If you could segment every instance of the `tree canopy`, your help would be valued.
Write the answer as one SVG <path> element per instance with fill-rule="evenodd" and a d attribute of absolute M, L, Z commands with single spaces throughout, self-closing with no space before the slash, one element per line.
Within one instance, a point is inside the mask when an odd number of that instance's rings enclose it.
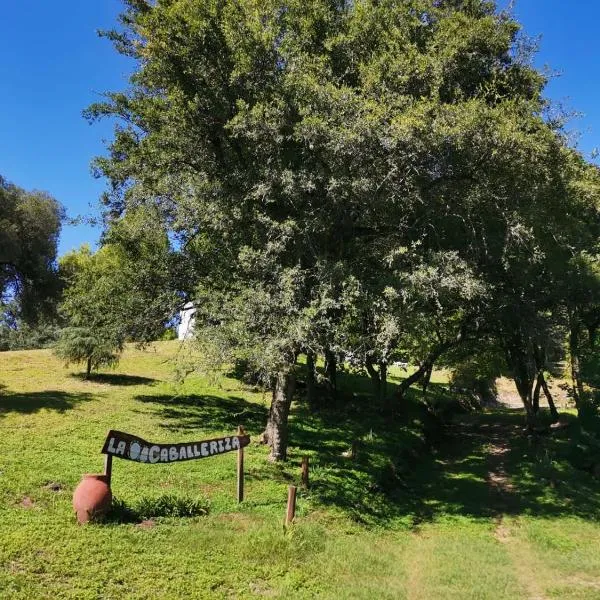
<path fill-rule="evenodd" d="M 347 1 L 343 0 L 127 0 L 119 31 L 108 32 L 118 51 L 135 59 L 137 67 L 126 92 L 114 92 L 87 110 L 89 118 L 116 117 L 118 121 L 108 157 L 96 159 L 96 168 L 112 185 L 104 199 L 107 221 L 113 225 L 140 207 L 150 207 L 173 241 L 176 252 L 188 269 L 188 281 L 163 282 L 174 292 L 189 291 L 197 303 L 197 336 L 223 360 L 243 358 L 272 384 L 273 396 L 265 437 L 276 460 L 286 458 L 288 408 L 294 390 L 297 354 L 352 352 L 364 362 L 377 361 L 381 368 L 396 354 L 404 354 L 421 365 L 415 380 L 425 375 L 444 352 L 485 335 L 502 346 L 528 412 L 532 412 L 532 386 L 544 362 L 533 350 L 532 325 L 567 311 L 567 289 L 559 284 L 563 273 L 594 251 L 594 228 L 598 220 L 598 172 L 569 147 L 559 124 L 545 119 L 544 76 L 532 67 L 528 47 L 511 15 L 482 0 Z"/>
<path fill-rule="evenodd" d="M 159 338 L 182 299 L 171 288 L 176 278 L 169 241 L 164 231 L 152 220 L 152 212 L 141 208 L 133 211 L 116 223 L 105 233 L 103 246 L 94 254 L 87 245 L 60 258 L 60 274 L 66 285 L 60 307 L 60 311 L 67 325 L 62 331 L 56 350 L 57 355 L 68 362 L 85 363 L 88 377 L 92 369 L 116 363 L 127 340 L 142 344 Z"/>
<path fill-rule="evenodd" d="M 0 176 L 0 299 L 2 307 L 12 303 L 16 310 L 12 310 L 15 319 L 21 317 L 30 322 L 35 322 L 39 316 L 53 310 L 60 288 L 56 263 L 58 239 L 64 214 L 63 207 L 46 192 L 28 192 L 8 182 Z"/>

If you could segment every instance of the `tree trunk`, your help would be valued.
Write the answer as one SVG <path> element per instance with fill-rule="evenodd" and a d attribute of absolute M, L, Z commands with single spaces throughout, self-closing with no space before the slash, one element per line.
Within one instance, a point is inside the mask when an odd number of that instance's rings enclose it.
<path fill-rule="evenodd" d="M 579 344 L 579 325 L 576 315 L 572 314 L 570 318 L 569 353 L 570 353 L 571 371 L 573 386 L 573 392 L 576 406 L 579 410 L 580 403 L 584 396 L 584 392 L 580 369 Z"/>
<path fill-rule="evenodd" d="M 335 398 L 337 395 L 337 361 L 334 353 L 330 350 L 325 350 L 325 371 L 326 375 L 331 391 L 333 397 Z"/>
<path fill-rule="evenodd" d="M 445 351 L 455 344 L 448 344 L 441 345 L 441 346 L 429 355 L 427 358 L 412 375 L 401 381 L 397 389 L 397 394 L 399 398 L 403 398 L 405 393 L 414 383 L 418 383 L 422 379 L 429 373 L 429 377 L 431 377 L 431 373 L 433 369 L 434 363 Z"/>
<path fill-rule="evenodd" d="M 424 374 L 424 370 L 423 367 L 419 367 L 419 369 L 409 376 L 401 381 L 397 389 L 397 394 L 400 399 L 404 398 L 406 393 L 412 384 L 418 382 Z"/>
<path fill-rule="evenodd" d="M 536 385 L 533 394 L 533 413 L 537 415 L 539 411 L 539 402 L 541 387 L 541 380 L 542 376 L 540 372 L 536 381 Z"/>
<path fill-rule="evenodd" d="M 434 365 L 430 364 L 428 368 L 424 374 L 423 377 L 422 385 L 423 395 L 426 396 L 428 387 L 430 382 Z"/>
<path fill-rule="evenodd" d="M 528 429 L 532 430 L 535 422 L 535 414 L 533 408 L 533 402 L 532 393 L 533 381 L 527 378 L 515 377 L 515 384 L 526 411 L 526 423 Z"/>
<path fill-rule="evenodd" d="M 547 383 L 544 377 L 543 373 L 539 373 L 538 380 L 540 382 L 549 405 L 550 412 L 554 420 L 558 420 L 559 415 L 554 402 Z"/>
<path fill-rule="evenodd" d="M 86 379 L 89 379 L 91 374 L 92 365 L 92 361 L 90 357 L 89 356 L 87 360 L 86 373 Z"/>
<path fill-rule="evenodd" d="M 387 363 L 383 361 L 379 363 L 379 398 L 381 402 L 385 402 L 387 395 Z"/>
<path fill-rule="evenodd" d="M 538 353 L 534 350 L 532 354 L 528 348 L 525 336 L 517 329 L 511 336 L 507 336 L 505 343 L 505 351 L 506 361 L 512 372 L 514 382 L 526 412 L 526 423 L 529 430 L 533 429 L 535 422 L 535 415 L 533 397 L 533 388 L 539 372 L 539 358 Z"/>
<path fill-rule="evenodd" d="M 306 365 L 307 371 L 306 390 L 307 398 L 307 402 L 311 405 L 315 404 L 316 398 L 316 392 L 315 369 L 315 353 L 309 350 L 306 354 L 307 360 Z"/>
<path fill-rule="evenodd" d="M 365 363 L 365 367 L 368 373 L 373 384 L 375 397 L 380 398 L 381 394 L 381 384 L 380 373 L 375 369 L 371 358 L 366 356 Z"/>
<path fill-rule="evenodd" d="M 270 446 L 271 450 L 269 460 L 274 461 L 284 461 L 287 457 L 288 433 L 288 420 L 290 407 L 295 387 L 295 375 L 292 371 L 278 373 L 275 379 L 272 394 L 272 399 L 266 428 L 263 434 L 263 441 Z"/>
<path fill-rule="evenodd" d="M 465 332 L 466 324 L 465 322 L 454 340 L 449 340 L 439 344 L 429 355 L 426 359 L 415 372 L 400 383 L 397 389 L 397 395 L 399 399 L 403 398 L 406 392 L 412 384 L 417 383 L 426 373 L 430 369 L 432 370 L 435 362 L 446 352 L 451 348 L 459 346 L 463 341 L 465 337 Z"/>
<path fill-rule="evenodd" d="M 478 378 L 475 383 L 477 393 L 480 398 L 482 403 L 488 405 L 495 405 L 498 401 L 498 396 L 495 381 L 495 377 L 488 378 Z"/>

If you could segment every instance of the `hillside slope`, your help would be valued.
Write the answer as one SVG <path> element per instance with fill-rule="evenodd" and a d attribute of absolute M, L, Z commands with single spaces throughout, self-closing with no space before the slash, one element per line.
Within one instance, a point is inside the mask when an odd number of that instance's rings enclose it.
<path fill-rule="evenodd" d="M 100 450 L 108 429 L 124 430 L 155 442 L 195 441 L 233 432 L 241 423 L 255 441 L 264 423 L 269 397 L 226 376 L 216 383 L 196 376 L 176 385 L 173 376 L 178 343 L 164 341 L 144 351 L 129 348 L 118 367 L 85 382 L 75 369 L 66 369 L 47 351 L 1 353 L 0 360 L 0 598 L 391 598 L 600 598 L 599 484 L 589 476 L 574 472 L 558 458 L 551 440 L 533 446 L 520 434 L 521 414 L 504 410 L 456 418 L 432 449 L 428 443 L 426 416 L 415 401 L 402 408 L 395 420 L 382 416 L 369 395 L 369 382 L 349 374 L 342 379 L 343 404 L 308 407 L 301 401 L 295 402 L 290 460 L 284 467 L 268 464 L 266 449 L 254 441 L 246 451 L 246 500 L 239 506 L 235 499 L 235 454 L 169 465 L 150 465 L 114 460 L 113 487 L 119 509 L 105 525 L 76 526 L 70 496 L 83 473 L 100 471 L 103 460 Z M 288 485 L 298 483 L 301 456 L 311 458 L 311 488 L 299 492 L 297 523 L 285 531 L 282 525 Z M 354 460 L 348 453 L 353 441 L 358 451 Z"/>

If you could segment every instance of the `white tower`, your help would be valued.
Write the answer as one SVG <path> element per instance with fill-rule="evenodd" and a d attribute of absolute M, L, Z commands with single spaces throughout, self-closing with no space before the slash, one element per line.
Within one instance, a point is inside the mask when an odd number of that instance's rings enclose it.
<path fill-rule="evenodd" d="M 196 310 L 192 302 L 188 302 L 180 312 L 180 323 L 178 327 L 178 339 L 183 340 L 191 338 L 193 336 L 194 328 L 194 315 Z"/>

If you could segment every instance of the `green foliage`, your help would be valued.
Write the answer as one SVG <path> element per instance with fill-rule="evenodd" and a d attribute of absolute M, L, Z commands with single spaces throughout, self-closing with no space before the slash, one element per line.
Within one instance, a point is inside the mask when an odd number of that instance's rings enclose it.
<path fill-rule="evenodd" d="M 55 324 L 42 321 L 34 325 L 30 325 L 24 322 L 19 322 L 17 328 L 8 327 L 5 323 L 0 324 L 0 351 L 38 349 L 52 347 L 58 340 L 60 333 L 60 328 Z"/>
<path fill-rule="evenodd" d="M 451 261 L 453 241 L 473 241 L 472 228 L 463 229 L 463 212 L 480 202 L 491 179 L 519 169 L 531 176 L 528 155 L 515 162 L 517 153 L 535 154 L 534 145 L 551 141 L 537 115 L 541 76 L 509 55 L 518 29 L 510 19 L 496 15 L 490 5 L 474 3 L 470 9 L 419 1 L 413 11 L 391 4 L 314 2 L 223 3 L 128 4 L 123 32 L 111 34 L 119 50 L 139 59 L 130 92 L 110 95 L 107 102 L 90 107 L 90 117 L 119 116 L 127 123 L 116 131 L 110 159 L 97 159 L 98 169 L 111 179 L 115 192 L 106 199 L 108 208 L 118 214 L 144 203 L 158 205 L 160 214 L 178 236 L 207 296 L 218 298 L 208 305 L 202 297 L 208 323 L 237 319 L 229 336 L 266 370 L 278 370 L 300 346 L 331 347 L 344 316 L 362 295 L 380 297 L 391 286 L 398 294 L 403 283 L 396 272 L 407 266 L 393 260 L 409 245 L 421 248 L 424 262 L 442 235 Z M 454 212 L 441 215 L 436 208 L 445 196 L 456 198 L 447 205 Z M 482 156 L 489 156 L 494 168 L 480 165 Z M 434 221 L 425 226 L 424 214 Z M 262 344 L 262 353 L 251 349 Z"/>
<path fill-rule="evenodd" d="M 59 340 L 54 349 L 56 355 L 65 361 L 67 365 L 71 364 L 86 363 L 88 372 L 104 366 L 113 366 L 119 361 L 119 354 L 124 347 L 120 339 L 110 338 L 110 332 L 104 332 L 98 328 L 74 327 L 66 327 L 61 332 Z"/>
<path fill-rule="evenodd" d="M 197 303 L 197 330 L 203 360 L 214 363 L 244 361 L 268 383 L 292 377 L 299 352 L 350 354 L 358 366 L 404 358 L 423 368 L 416 381 L 450 350 L 483 336 L 502 351 L 526 406 L 531 407 L 532 387 L 540 370 L 549 370 L 560 359 L 569 316 L 595 313 L 596 290 L 578 303 L 573 290 L 587 286 L 578 266 L 584 256 L 596 257 L 600 173 L 569 146 L 561 121 L 545 118 L 544 76 L 535 70 L 515 18 L 488 1 L 337 2 L 309 0 L 147 2 L 130 0 L 121 18 L 122 30 L 108 33 L 118 51 L 137 61 L 129 87 L 88 108 L 88 117 L 118 119 L 108 156 L 97 159 L 95 168 L 111 182 L 105 199 L 106 215 L 111 224 L 142 209 L 150 211 L 175 243 L 176 255 L 189 274 L 185 283 L 175 268 L 156 288 L 183 294 Z"/>
<path fill-rule="evenodd" d="M 478 341 L 457 349 L 444 358 L 443 364 L 447 364 L 452 370 L 450 378 L 451 388 L 457 391 L 465 391 L 475 396 L 480 402 L 494 404 L 498 400 L 495 380 L 507 370 L 501 350 L 488 337 Z"/>
<path fill-rule="evenodd" d="M 113 256 L 114 265 L 107 281 L 113 288 L 114 303 L 110 307 L 123 328 L 127 340 L 144 343 L 158 339 L 162 336 L 166 327 L 170 325 L 177 310 L 185 304 L 182 296 L 190 293 L 194 286 L 188 280 L 193 276 L 179 256 L 173 251 L 164 225 L 161 221 L 159 212 L 154 207 L 138 207 L 129 211 L 124 218 L 113 220 L 105 232 L 101 252 L 106 252 Z"/>
<path fill-rule="evenodd" d="M 208 501 L 204 498 L 192 498 L 184 497 L 173 494 L 164 494 L 155 498 L 145 498 L 138 503 L 135 508 L 135 512 L 143 519 L 147 519 L 155 517 L 164 517 L 181 518 L 198 516 L 202 516 L 208 514 Z"/>
<path fill-rule="evenodd" d="M 96 369 L 102 365 L 114 365 L 118 361 L 118 357 L 123 348 L 126 333 L 124 324 L 119 318 L 120 299 L 127 290 L 123 285 L 122 273 L 118 254 L 111 247 L 106 247 L 93 254 L 87 245 L 78 250 L 73 251 L 62 257 L 60 263 L 61 273 L 67 284 L 60 309 L 68 325 L 62 331 L 55 351 L 57 355 L 68 363 L 86 363 L 88 376 L 92 368 Z"/>
<path fill-rule="evenodd" d="M 131 210 L 126 218 L 115 221 L 105 233 L 103 246 L 95 253 L 85 246 L 62 257 L 60 263 L 60 271 L 66 285 L 60 309 L 69 326 L 62 332 L 57 348 L 57 355 L 69 362 L 88 362 L 88 367 L 96 368 L 104 364 L 115 364 L 125 341 L 134 341 L 142 344 L 161 337 L 181 300 L 178 294 L 167 285 L 172 282 L 173 264 L 169 241 L 161 227 L 153 222 L 153 212 L 147 209 Z"/>
<path fill-rule="evenodd" d="M 35 321 L 28 321 L 22 316 L 18 300 L 14 299 L 4 304 L 0 316 L 0 351 L 46 348 L 52 346 L 57 340 L 60 332 L 59 321 L 55 316 L 38 315 Z"/>
<path fill-rule="evenodd" d="M 174 327 L 166 327 L 162 335 L 161 335 L 159 339 L 163 341 L 168 341 L 177 339 L 177 332 Z"/>
<path fill-rule="evenodd" d="M 185 496 L 174 494 L 163 494 L 156 497 L 145 497 L 141 498 L 131 506 L 117 498 L 113 498 L 111 510 L 106 519 L 110 522 L 138 522 L 146 520 L 161 518 L 187 518 L 205 516 L 209 511 L 209 503 L 206 498 Z"/>
<path fill-rule="evenodd" d="M 120 214 L 142 204 L 152 204 L 182 243 L 192 270 L 220 309 L 238 316 L 241 328 L 258 331 L 265 351 L 260 362 L 276 370 L 295 346 L 330 346 L 346 311 L 352 311 L 360 295 L 383 302 L 386 289 L 402 292 L 405 273 L 425 273 L 445 262 L 461 262 L 474 290 L 484 288 L 491 273 L 520 252 L 520 241 L 534 227 L 546 227 L 545 216 L 554 214 L 562 150 L 560 141 L 541 119 L 543 77 L 511 52 L 517 44 L 518 25 L 506 14 L 495 14 L 493 3 L 441 4 L 421 0 L 410 11 L 393 4 L 312 2 L 175 3 L 167 4 L 128 3 L 122 32 L 109 34 L 119 50 L 138 59 L 138 68 L 127 93 L 110 94 L 107 101 L 90 107 L 89 117 L 118 116 L 125 123 L 116 130 L 110 158 L 97 159 L 97 168 L 113 182 L 114 193 L 105 199 L 110 212 Z M 433 297 L 418 299 L 424 319 L 438 320 L 423 304 L 438 308 Z M 416 263 L 400 260 L 406 248 L 412 248 Z M 207 311 L 208 321 L 222 317 L 217 309 Z M 252 310 L 226 304 L 252 302 Z M 253 334 L 241 343 L 253 344 Z"/>
<path fill-rule="evenodd" d="M 30 323 L 35 323 L 40 316 L 53 315 L 60 289 L 60 285 L 56 270 L 57 243 L 64 211 L 57 201 L 45 192 L 28 192 L 8 182 L 0 176 L 0 310 L 4 311 L 6 302 L 16 301 L 19 317 Z"/>

